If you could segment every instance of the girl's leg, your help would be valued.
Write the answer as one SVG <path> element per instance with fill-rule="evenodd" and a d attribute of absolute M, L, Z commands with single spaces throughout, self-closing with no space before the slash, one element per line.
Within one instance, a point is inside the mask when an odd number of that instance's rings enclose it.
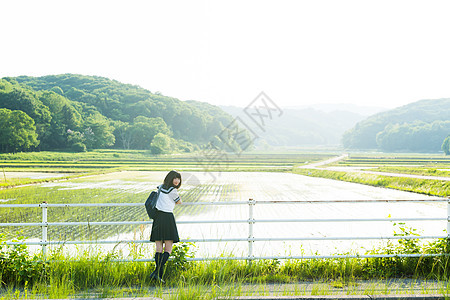
<path fill-rule="evenodd" d="M 168 252 L 169 254 L 170 255 L 172 251 L 173 245 L 173 241 L 171 240 L 167 241 L 164 241 L 165 245 L 164 246 L 164 252 Z"/>
<path fill-rule="evenodd" d="M 156 248 L 156 252 L 159 253 L 163 253 L 163 241 L 155 241 Z"/>

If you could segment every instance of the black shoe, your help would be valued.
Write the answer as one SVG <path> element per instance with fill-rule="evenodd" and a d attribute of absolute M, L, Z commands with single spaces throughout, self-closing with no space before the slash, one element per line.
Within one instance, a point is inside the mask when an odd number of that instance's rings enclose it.
<path fill-rule="evenodd" d="M 157 281 L 161 284 L 165 284 L 165 281 L 161 278 L 158 276 L 157 277 Z"/>
<path fill-rule="evenodd" d="M 159 276 L 157 274 L 156 270 L 152 272 L 149 277 L 151 280 L 157 280 Z"/>
<path fill-rule="evenodd" d="M 155 271 L 150 274 L 150 279 L 160 283 L 165 283 L 165 281 L 157 275 L 157 274 Z"/>

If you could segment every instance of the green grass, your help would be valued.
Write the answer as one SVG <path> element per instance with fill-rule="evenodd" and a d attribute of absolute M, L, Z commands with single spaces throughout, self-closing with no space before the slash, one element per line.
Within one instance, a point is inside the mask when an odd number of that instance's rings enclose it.
<path fill-rule="evenodd" d="M 63 161 L 86 160 L 124 159 L 140 159 L 148 156 L 148 151 L 140 150 L 115 150 L 99 149 L 86 152 L 74 153 L 75 152 L 51 151 L 29 152 L 10 153 L 6 153 L 0 154 L 0 161 L 21 161 Z"/>
<path fill-rule="evenodd" d="M 418 167 L 412 168 L 414 167 L 399 167 L 387 166 L 379 167 L 375 169 L 371 169 L 371 171 L 380 172 L 398 173 L 403 174 L 409 174 L 425 176 L 450 177 L 450 171 L 443 171 L 446 169 L 450 169 L 450 165 L 448 166 L 441 166 L 435 167 L 437 166 L 430 167 L 424 166 Z"/>

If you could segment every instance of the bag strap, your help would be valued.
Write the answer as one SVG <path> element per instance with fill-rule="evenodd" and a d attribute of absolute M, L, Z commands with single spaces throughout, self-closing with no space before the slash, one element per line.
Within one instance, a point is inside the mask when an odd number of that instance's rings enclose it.
<path fill-rule="evenodd" d="M 161 186 L 162 185 L 158 186 L 157 199 L 158 201 L 159 197 L 161 190 Z"/>

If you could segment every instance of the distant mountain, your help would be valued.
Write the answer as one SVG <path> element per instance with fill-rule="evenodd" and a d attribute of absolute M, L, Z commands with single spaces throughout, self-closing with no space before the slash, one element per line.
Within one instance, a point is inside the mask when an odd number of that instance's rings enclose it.
<path fill-rule="evenodd" d="M 363 106 L 350 103 L 319 103 L 317 104 L 313 104 L 300 106 L 286 107 L 288 109 L 293 109 L 300 110 L 310 108 L 324 112 L 329 113 L 335 111 L 345 111 L 364 116 L 370 116 L 380 112 L 388 110 L 388 109 L 384 107 L 372 106 Z"/>
<path fill-rule="evenodd" d="M 401 107 L 376 114 L 358 123 L 343 135 L 343 143 L 346 148 L 357 149 L 378 149 L 386 151 L 409 151 L 432 152 L 440 151 L 443 140 L 450 134 L 450 98 L 442 98 L 444 99 L 425 100 L 421 100 Z"/>
<path fill-rule="evenodd" d="M 271 146 L 285 146 L 289 147 L 302 146 L 335 145 L 340 145 L 342 134 L 347 130 L 354 126 L 357 122 L 365 119 L 365 116 L 353 112 L 342 110 L 338 110 L 327 112 L 312 108 L 296 109 L 288 108 L 282 109 L 282 115 L 266 121 L 264 131 L 257 127 L 244 112 L 242 108 L 230 106 L 221 106 L 222 109 L 234 117 L 239 117 L 256 133 L 259 138 L 256 143 L 261 145 L 265 143 Z"/>

